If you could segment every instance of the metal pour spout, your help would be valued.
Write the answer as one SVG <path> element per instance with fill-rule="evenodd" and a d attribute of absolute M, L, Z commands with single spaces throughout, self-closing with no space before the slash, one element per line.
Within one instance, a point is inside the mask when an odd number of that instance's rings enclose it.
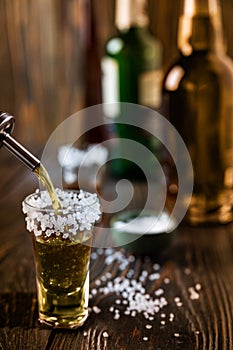
<path fill-rule="evenodd" d="M 14 117 L 4 112 L 0 112 L 0 147 L 3 145 L 14 155 L 22 162 L 31 170 L 34 171 L 35 169 L 36 168 L 40 166 L 40 160 L 38 159 L 33 155 L 19 143 L 11 136 L 11 132 L 13 131 L 15 121 Z"/>

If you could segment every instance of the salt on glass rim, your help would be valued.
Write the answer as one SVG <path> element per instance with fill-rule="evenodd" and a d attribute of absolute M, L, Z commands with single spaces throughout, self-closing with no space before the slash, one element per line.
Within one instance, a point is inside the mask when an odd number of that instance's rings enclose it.
<path fill-rule="evenodd" d="M 80 207 L 91 207 L 97 204 L 99 205 L 99 201 L 98 197 L 96 193 L 92 193 L 82 190 L 67 190 L 69 189 L 62 190 L 56 187 L 55 191 L 61 204 L 61 208 L 57 209 L 56 214 L 67 212 L 68 209 L 69 212 L 76 211 Z M 52 208 L 51 199 L 47 191 L 46 190 L 42 190 L 37 189 L 35 192 L 29 195 L 24 199 L 22 204 L 25 209 L 28 208 L 28 211 L 31 210 L 43 212 L 43 211 L 48 212 L 55 212 L 55 210 Z M 63 194 L 70 195 L 65 197 L 64 198 Z M 66 200 L 72 200 L 72 202 L 68 201 Z"/>
<path fill-rule="evenodd" d="M 51 201 L 47 191 L 40 191 L 38 190 L 34 193 L 26 197 L 22 204 L 22 208 L 23 212 L 26 216 L 26 224 L 28 232 L 34 232 L 35 236 L 40 236 L 44 234 L 45 236 L 49 237 L 54 234 L 63 236 L 63 238 L 67 238 L 71 236 L 76 236 L 78 231 L 91 230 L 93 225 L 101 217 L 100 204 L 97 195 L 80 190 L 81 191 L 55 189 L 62 207 L 63 208 L 56 211 L 51 207 Z"/>

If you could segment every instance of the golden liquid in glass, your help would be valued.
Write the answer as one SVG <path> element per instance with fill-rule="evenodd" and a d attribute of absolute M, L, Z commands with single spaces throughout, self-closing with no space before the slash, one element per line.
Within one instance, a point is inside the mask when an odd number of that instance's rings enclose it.
<path fill-rule="evenodd" d="M 38 299 L 39 307 L 39 319 L 43 323 L 57 327 L 68 328 L 75 328 L 81 326 L 85 321 L 88 315 L 89 278 L 88 274 L 90 253 L 91 232 L 89 238 L 84 242 L 68 239 L 64 240 L 60 237 L 51 238 L 47 240 L 39 239 L 33 239 L 34 246 L 37 276 Z"/>

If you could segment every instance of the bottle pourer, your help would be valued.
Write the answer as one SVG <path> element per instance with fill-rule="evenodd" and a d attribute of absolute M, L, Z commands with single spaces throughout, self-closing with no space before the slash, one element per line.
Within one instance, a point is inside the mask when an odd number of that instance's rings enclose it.
<path fill-rule="evenodd" d="M 11 136 L 11 132 L 13 131 L 15 121 L 14 117 L 4 112 L 0 112 L 0 147 L 4 146 L 14 155 L 22 162 L 31 170 L 33 171 L 38 167 L 40 166 L 40 160 L 38 159 L 34 156 L 26 149 Z"/>

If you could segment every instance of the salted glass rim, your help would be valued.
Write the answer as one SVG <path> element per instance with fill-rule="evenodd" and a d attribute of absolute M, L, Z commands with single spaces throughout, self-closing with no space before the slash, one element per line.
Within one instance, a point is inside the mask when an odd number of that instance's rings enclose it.
<path fill-rule="evenodd" d="M 41 207 L 34 205 L 30 203 L 29 202 L 30 199 L 36 196 L 40 196 L 42 192 L 43 193 L 49 193 L 45 190 L 40 190 L 37 192 L 32 193 L 28 195 L 23 199 L 22 204 L 23 204 L 30 210 L 44 212 L 48 213 L 51 212 L 59 214 L 66 212 L 73 213 L 71 212 L 76 212 L 80 208 L 86 208 L 90 207 L 90 208 L 94 205 L 99 202 L 99 200 L 97 194 L 82 190 L 64 189 L 58 189 L 62 191 L 62 192 L 79 194 L 81 192 L 89 196 L 86 198 L 88 198 L 92 197 L 93 199 L 91 203 L 86 203 L 88 204 L 82 203 L 73 203 L 71 202 L 68 206 L 60 208 L 56 210 L 52 207 L 52 204 L 50 200 L 49 206 L 45 207 Z"/>

